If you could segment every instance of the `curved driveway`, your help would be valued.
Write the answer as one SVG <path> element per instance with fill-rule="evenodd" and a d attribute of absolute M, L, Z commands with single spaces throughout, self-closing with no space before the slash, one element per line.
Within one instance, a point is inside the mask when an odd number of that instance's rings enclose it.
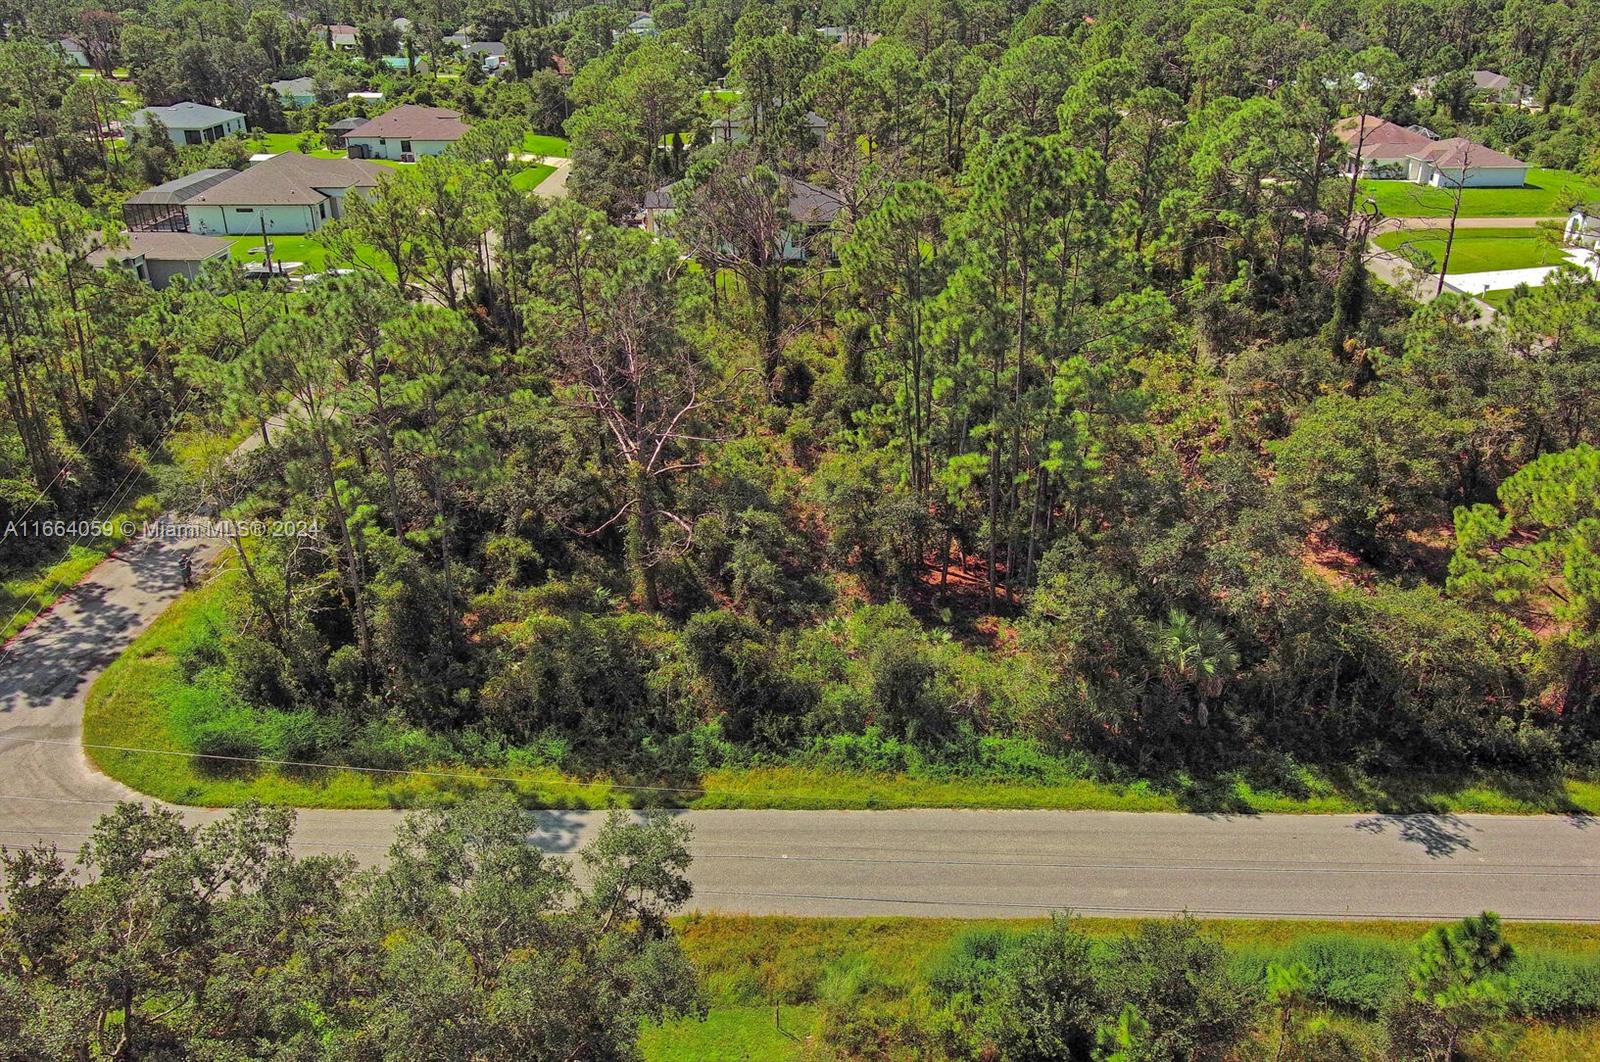
<path fill-rule="evenodd" d="M 695 827 L 693 876 L 699 909 L 731 912 L 846 915 L 1028 916 L 1068 907 L 1090 914 L 1162 914 L 1184 910 L 1210 916 L 1443 918 L 1494 908 L 1510 919 L 1600 920 L 1600 825 L 1584 818 L 1472 816 L 1283 816 L 1231 817 L 1087 812 L 926 810 L 873 812 L 692 811 L 684 813 Z M 176 595 L 178 549 L 200 547 L 144 538 L 110 558 L 0 654 L 0 845 L 46 841 L 75 851 L 98 816 L 116 801 L 138 796 L 90 767 L 79 744 L 84 695 L 95 677 Z M 308 851 L 349 851 L 366 862 L 382 858 L 398 812 L 302 810 L 295 844 Z M 541 847 L 570 852 L 597 826 L 598 813 L 544 812 L 537 815 Z M 186 809 L 191 820 L 212 817 L 216 811 Z"/>

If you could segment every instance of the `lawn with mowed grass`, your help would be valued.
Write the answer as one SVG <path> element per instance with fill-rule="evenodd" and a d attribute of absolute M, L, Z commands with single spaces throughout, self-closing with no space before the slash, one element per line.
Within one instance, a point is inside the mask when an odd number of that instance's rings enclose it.
<path fill-rule="evenodd" d="M 1522 188 L 1470 188 L 1462 190 L 1461 217 L 1533 217 L 1565 215 L 1572 202 L 1589 202 L 1600 200 L 1600 185 L 1565 170 L 1530 168 Z M 1368 180 L 1361 183 L 1362 191 L 1374 200 L 1382 213 L 1391 217 L 1450 217 L 1455 191 L 1416 184 L 1405 180 Z"/>
<path fill-rule="evenodd" d="M 296 273 L 300 276 L 324 271 L 329 265 L 327 248 L 312 235 L 268 234 L 273 262 L 299 262 L 303 265 Z M 231 250 L 232 259 L 240 262 L 265 263 L 266 255 L 263 251 L 263 236 L 257 234 L 235 238 Z M 395 275 L 393 265 L 377 251 L 363 245 L 357 252 L 358 264 L 370 267 L 392 279 Z M 351 263 L 334 261 L 331 266 L 349 268 Z"/>
<path fill-rule="evenodd" d="M 554 167 L 542 164 L 527 166 L 512 175 L 510 181 L 513 188 L 526 193 L 531 193 L 554 171 Z"/>
<path fill-rule="evenodd" d="M 1538 228 L 1458 228 L 1451 245 L 1447 273 L 1458 274 L 1559 265 L 1567 260 L 1558 230 Z M 1427 228 L 1388 232 L 1377 237 L 1375 242 L 1384 249 L 1401 253 L 1414 261 L 1421 256 L 1434 271 L 1443 260 L 1449 234 L 1446 228 Z"/>
<path fill-rule="evenodd" d="M 307 136 L 303 133 L 264 133 L 246 140 L 246 146 L 254 153 L 265 153 L 278 154 L 288 152 L 295 152 L 313 157 L 326 158 L 345 158 L 345 152 L 328 149 L 321 137 L 314 136 L 308 138 L 308 142 L 316 145 L 309 149 L 301 146 L 301 140 Z"/>
<path fill-rule="evenodd" d="M 520 148 L 523 153 L 552 157 L 567 158 L 570 152 L 568 141 L 563 137 L 529 132 L 524 134 Z"/>

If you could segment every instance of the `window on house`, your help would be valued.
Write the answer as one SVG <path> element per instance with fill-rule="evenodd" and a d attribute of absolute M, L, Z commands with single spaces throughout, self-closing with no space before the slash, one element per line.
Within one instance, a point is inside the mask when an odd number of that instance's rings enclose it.
<path fill-rule="evenodd" d="M 237 213 L 254 213 L 254 208 L 248 207 L 235 207 Z"/>

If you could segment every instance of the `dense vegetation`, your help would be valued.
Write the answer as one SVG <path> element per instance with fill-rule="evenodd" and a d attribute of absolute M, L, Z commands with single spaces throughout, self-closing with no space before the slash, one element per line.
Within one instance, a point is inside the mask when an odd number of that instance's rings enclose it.
<path fill-rule="evenodd" d="M 645 1057 L 714 1057 L 718 1049 L 672 1053 L 663 1045 L 702 1042 L 733 1019 L 721 1052 L 756 1050 L 763 1023 L 798 1028 L 815 1057 L 877 1058 L 1170 1060 L 1240 1058 L 1288 1060 L 1521 1057 L 1520 1038 L 1593 1016 L 1600 1007 L 1600 967 L 1591 948 L 1550 947 L 1541 926 L 1504 930 L 1492 913 L 1424 930 L 1397 925 L 1305 930 L 1221 924 L 1221 934 L 1190 919 L 1105 925 L 1058 917 L 1046 923 L 952 928 L 948 922 L 668 919 L 689 901 L 687 828 L 663 816 L 608 820 L 572 863 L 545 851 L 568 847 L 559 822 L 536 830 L 507 802 L 472 802 L 447 811 L 414 813 L 402 823 L 382 869 L 358 870 L 351 856 L 291 853 L 292 812 L 250 806 L 190 828 L 171 812 L 121 804 L 97 823 L 75 867 L 47 845 L 3 853 L 5 914 L 0 917 L 0 1058 L 627 1059 Z"/>
<path fill-rule="evenodd" d="M 1292 792 L 1311 767 L 1334 779 L 1501 774 L 1537 784 L 1596 766 L 1600 292 L 1578 272 L 1515 299 L 1491 328 L 1449 298 L 1416 308 L 1364 272 L 1365 203 L 1336 167 L 1335 121 L 1357 109 L 1469 132 L 1538 160 L 1588 168 L 1600 111 L 1591 18 L 1562 4 L 1220 6 L 914 3 L 819 9 L 699 2 L 654 11 L 660 36 L 611 32 L 621 14 L 595 6 L 564 18 L 488 4 L 407 13 L 429 71 L 378 71 L 387 17 L 328 9 L 363 27 L 361 47 L 339 55 L 276 7 L 139 5 L 120 15 L 29 7 L 0 48 L 6 191 L 0 207 L 1 515 L 110 513 L 150 481 L 169 505 L 318 529 L 234 540 L 243 607 L 188 648 L 169 710 L 196 753 L 394 767 L 458 759 L 687 782 L 717 767 L 793 762 L 1023 779 L 1248 774 Z M 316 238 L 352 274 L 292 292 L 217 273 L 157 292 L 84 260 L 120 196 L 141 183 L 243 150 L 107 141 L 94 107 L 197 96 L 241 107 L 257 127 L 311 130 L 352 103 L 279 114 L 263 102 L 265 78 L 340 68 L 405 99 L 461 105 L 475 128 L 449 155 L 405 167 Z M 467 19 L 519 42 L 508 78 L 443 77 L 442 30 Z M 571 136 L 573 199 L 542 201 L 518 188 L 515 155 L 529 132 Z M 1538 87 L 1540 112 L 1410 86 L 1487 64 Z M 94 28 L 102 75 L 75 79 L 39 41 Z M 790 215 L 789 177 L 830 188 L 840 209 L 825 227 Z M 648 190 L 671 183 L 675 210 L 652 233 L 628 226 Z M 737 143 L 712 143 L 716 117 L 739 118 Z M 810 30 L 825 20 L 849 29 L 839 47 Z"/>
<path fill-rule="evenodd" d="M 73 1058 L 632 1058 L 640 1022 L 697 1012 L 698 983 L 666 919 L 688 899 L 686 828 L 663 819 L 611 820 L 581 852 L 582 882 L 570 864 L 527 843 L 527 823 L 508 805 L 475 804 L 444 814 L 415 813 L 400 826 L 382 871 L 358 871 L 350 855 L 297 856 L 289 851 L 294 815 L 283 809 L 244 808 L 204 827 L 188 827 L 173 813 L 125 803 L 101 819 L 75 868 L 44 846 L 4 852 L 6 914 L 0 920 L 0 1057 L 18 1060 Z"/>
<path fill-rule="evenodd" d="M 710 1016 L 667 1023 L 644 1033 L 646 1056 L 663 1060 L 751 1054 L 766 1058 L 1066 1058 L 1393 1059 L 1438 1056 L 1454 1034 L 1459 1058 L 1587 1058 L 1595 1051 L 1596 958 L 1574 927 L 1497 925 L 1492 916 L 1434 928 L 1395 923 L 1204 922 L 1073 919 L 1018 923 L 915 919 L 818 919 L 703 916 L 682 921 L 681 943 L 704 983 Z M 1445 968 L 1461 979 L 1448 988 L 1438 978 Z"/>

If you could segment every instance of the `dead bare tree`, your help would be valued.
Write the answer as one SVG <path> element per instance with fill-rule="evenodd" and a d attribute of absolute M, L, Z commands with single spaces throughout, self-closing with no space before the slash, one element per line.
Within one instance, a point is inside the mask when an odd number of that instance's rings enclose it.
<path fill-rule="evenodd" d="M 685 551 L 692 544 L 695 516 L 676 507 L 672 482 L 707 463 L 706 446 L 726 437 L 716 430 L 713 409 L 732 395 L 743 372 L 722 377 L 681 327 L 685 301 L 675 292 L 685 265 L 669 246 L 640 233 L 611 231 L 612 242 L 597 250 L 594 240 L 565 240 L 554 249 L 579 250 L 584 260 L 574 266 L 583 281 L 576 286 L 596 296 L 568 306 L 555 347 L 557 370 L 569 404 L 590 413 L 599 421 L 620 480 L 622 503 L 608 519 L 582 533 L 593 536 L 626 519 L 628 559 L 640 598 L 651 611 L 661 607 L 657 568 L 666 557 Z M 570 235 L 570 226 L 550 225 L 550 233 Z M 677 529 L 668 542 L 667 526 Z"/>

